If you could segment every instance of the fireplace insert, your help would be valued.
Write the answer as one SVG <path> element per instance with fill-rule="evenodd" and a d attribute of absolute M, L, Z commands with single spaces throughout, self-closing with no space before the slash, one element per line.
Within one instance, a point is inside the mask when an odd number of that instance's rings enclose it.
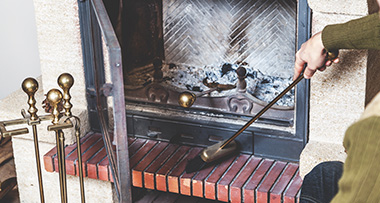
<path fill-rule="evenodd" d="M 125 0 L 119 1 L 79 0 L 79 9 L 89 114 L 92 130 L 102 132 L 107 146 L 114 177 L 117 191 L 126 191 L 129 187 L 129 169 L 128 160 L 119 157 L 128 157 L 127 136 L 141 137 L 156 140 L 161 140 L 193 146 L 208 146 L 225 139 L 229 137 L 242 126 L 292 81 L 293 63 L 296 50 L 310 37 L 310 11 L 305 0 L 248 0 L 238 1 L 214 0 L 210 1 L 168 0 Z M 237 138 L 241 148 L 241 152 L 272 159 L 297 162 L 308 137 L 308 114 L 309 80 L 302 80 L 295 90 L 291 91 L 256 122 Z M 184 107 L 178 104 L 178 96 L 187 91 L 196 98 L 192 107 Z M 111 146 L 112 138 L 116 148 L 115 155 Z"/>

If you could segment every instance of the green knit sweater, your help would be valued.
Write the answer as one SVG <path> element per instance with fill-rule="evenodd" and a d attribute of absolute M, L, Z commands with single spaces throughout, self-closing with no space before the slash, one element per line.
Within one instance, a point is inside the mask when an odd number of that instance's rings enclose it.
<path fill-rule="evenodd" d="M 378 13 L 374 13 L 365 17 L 350 21 L 346 23 L 340 24 L 330 25 L 326 26 L 322 32 L 322 39 L 324 46 L 327 50 L 350 49 L 380 49 L 380 19 Z"/>
<path fill-rule="evenodd" d="M 343 174 L 339 182 L 339 189 L 337 194 L 332 201 L 334 203 L 365 203 L 380 202 L 380 116 L 373 116 L 360 121 L 354 124 L 347 129 L 343 143 L 347 153 L 347 157 L 344 165 Z"/>
<path fill-rule="evenodd" d="M 372 116 L 372 117 L 362 120 L 349 127 L 344 138 L 344 144 L 347 154 L 347 158 L 344 165 L 344 171 L 339 183 L 339 188 L 338 193 L 331 202 L 336 203 L 365 203 L 380 202 L 380 117 Z M 350 21 L 346 23 L 326 26 L 322 32 L 322 42 L 327 50 L 350 49 L 380 49 L 380 20 L 378 12 L 373 14 L 356 20 Z"/>

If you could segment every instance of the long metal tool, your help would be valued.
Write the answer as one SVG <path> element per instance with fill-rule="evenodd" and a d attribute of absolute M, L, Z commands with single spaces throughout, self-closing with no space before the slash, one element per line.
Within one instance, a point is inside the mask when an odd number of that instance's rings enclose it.
<path fill-rule="evenodd" d="M 59 117 L 60 111 L 59 113 L 58 105 L 61 101 L 63 96 L 61 92 L 57 89 L 51 89 L 47 94 L 47 100 L 53 108 L 53 113 L 52 111 L 53 119 L 53 126 L 48 126 L 48 130 L 51 131 L 55 130 L 57 153 L 58 158 L 59 178 L 60 185 L 61 201 L 63 203 L 67 203 L 67 187 L 66 178 L 65 161 L 64 140 L 64 135 L 62 131 L 62 129 L 53 129 L 54 126 L 58 126 L 59 124 Z"/>
<path fill-rule="evenodd" d="M 237 150 L 237 145 L 234 139 L 238 136 L 245 130 L 255 121 L 261 116 L 271 107 L 282 97 L 290 90 L 294 87 L 304 78 L 303 73 L 301 73 L 296 80 L 295 80 L 286 88 L 269 103 L 251 119 L 233 135 L 225 141 L 220 142 L 208 147 L 202 151 L 199 155 L 192 159 L 188 161 L 185 171 L 188 173 L 194 172 L 201 169 L 207 164 L 213 162 L 230 154 Z M 326 58 L 328 60 L 332 61 L 338 56 L 338 52 L 328 52 Z"/>
<path fill-rule="evenodd" d="M 77 144 L 78 164 L 80 188 L 81 192 L 81 203 L 85 203 L 84 178 L 83 180 L 82 154 L 80 139 L 80 119 L 77 117 L 72 115 L 71 109 L 73 105 L 70 102 L 71 99 L 70 90 L 74 83 L 74 79 L 70 74 L 66 73 L 64 73 L 59 76 L 57 80 L 58 85 L 60 86 L 63 91 L 63 96 L 62 100 L 63 100 L 64 115 L 68 118 L 73 118 L 75 122 L 75 133 Z"/>
<path fill-rule="evenodd" d="M 280 99 L 290 90 L 294 87 L 304 78 L 303 74 L 302 74 L 295 80 L 286 88 L 269 103 L 252 118 L 242 127 L 232 136 L 223 143 L 220 147 L 221 149 L 225 148 L 228 144 L 238 136 L 245 130 L 255 121 L 261 116 L 270 108 Z"/>
<path fill-rule="evenodd" d="M 35 94 L 38 89 L 38 83 L 35 79 L 31 78 L 28 78 L 23 81 L 22 86 L 23 91 L 28 95 L 28 101 L 29 107 L 28 111 L 30 115 L 30 117 L 28 121 L 28 124 L 32 126 L 34 143 L 36 162 L 38 179 L 39 185 L 40 197 L 41 203 L 45 203 L 44 197 L 44 193 L 42 177 L 40 158 L 38 140 L 37 127 L 36 125 L 40 123 L 40 118 L 36 115 L 38 110 L 35 105 L 36 104 L 35 95 Z"/>
<path fill-rule="evenodd" d="M 231 142 L 247 128 L 263 114 L 271 107 L 281 98 L 290 90 L 298 84 L 304 77 L 303 73 L 301 73 L 296 80 L 295 80 L 277 96 L 260 111 L 232 136 L 223 143 L 220 147 L 222 149 L 224 148 Z M 338 54 L 337 52 L 327 52 L 327 60 L 334 60 L 336 57 L 337 59 Z"/>
<path fill-rule="evenodd" d="M 29 132 L 28 128 L 23 128 L 8 130 L 6 128 L 13 125 L 27 124 L 32 126 L 34 142 L 35 152 L 40 194 L 40 199 L 42 203 L 45 202 L 43 185 L 38 140 L 37 125 L 44 121 L 51 121 L 53 124 L 48 126 L 48 131 L 55 131 L 58 162 L 59 176 L 61 199 L 61 203 L 67 203 L 67 187 L 66 178 L 65 155 L 65 137 L 62 129 L 72 128 L 75 122 L 75 133 L 77 144 L 79 176 L 81 193 L 81 202 L 85 203 L 84 180 L 82 161 L 82 157 L 80 141 L 80 119 L 77 117 L 72 115 L 71 111 L 72 105 L 70 102 L 71 97 L 69 92 L 71 87 L 73 86 L 74 80 L 70 74 L 64 73 L 59 76 L 58 81 L 58 85 L 63 89 L 63 95 L 59 89 L 51 89 L 47 94 L 47 101 L 53 109 L 52 114 L 47 115 L 37 116 L 37 112 L 38 110 L 35 105 L 36 104 L 35 95 L 38 89 L 38 82 L 32 78 L 28 78 L 23 81 L 22 86 L 23 91 L 28 95 L 29 114 L 28 116 L 23 108 L 21 113 L 24 118 L 5 121 L 0 121 L 0 138 L 30 133 Z M 64 113 L 60 113 L 61 103 L 65 111 Z"/>

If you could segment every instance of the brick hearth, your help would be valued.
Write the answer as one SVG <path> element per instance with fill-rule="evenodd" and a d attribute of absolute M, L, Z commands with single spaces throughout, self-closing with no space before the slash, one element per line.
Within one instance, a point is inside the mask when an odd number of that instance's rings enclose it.
<path fill-rule="evenodd" d="M 129 143 L 130 163 L 133 186 L 137 187 L 169 192 L 227 202 L 271 202 L 296 202 L 299 194 L 302 181 L 299 175 L 298 164 L 271 160 L 255 157 L 250 155 L 242 154 L 231 157 L 219 164 L 211 167 L 206 168 L 198 172 L 188 174 L 184 172 L 187 161 L 197 155 L 203 149 L 198 147 L 189 147 L 165 142 L 135 138 L 129 138 Z M 89 178 L 112 181 L 108 160 L 101 135 L 96 133 L 92 133 L 81 139 L 83 167 L 85 176 Z M 70 175 L 78 175 L 77 150 L 77 146 L 74 144 L 65 147 L 66 157 L 66 173 Z M 51 172 L 58 171 L 57 164 L 56 148 L 54 148 L 44 155 L 45 170 Z"/>

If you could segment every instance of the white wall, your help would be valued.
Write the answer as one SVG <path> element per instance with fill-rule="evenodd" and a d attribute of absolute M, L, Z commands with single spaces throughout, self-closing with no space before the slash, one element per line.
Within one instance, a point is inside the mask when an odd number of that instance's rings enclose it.
<path fill-rule="evenodd" d="M 20 88 L 23 80 L 27 77 L 36 77 L 41 75 L 40 66 L 37 43 L 37 36 L 33 2 L 34 1 L 28 0 L 17 1 L 13 0 L 0 0 L 0 100 L 12 92 Z"/>

